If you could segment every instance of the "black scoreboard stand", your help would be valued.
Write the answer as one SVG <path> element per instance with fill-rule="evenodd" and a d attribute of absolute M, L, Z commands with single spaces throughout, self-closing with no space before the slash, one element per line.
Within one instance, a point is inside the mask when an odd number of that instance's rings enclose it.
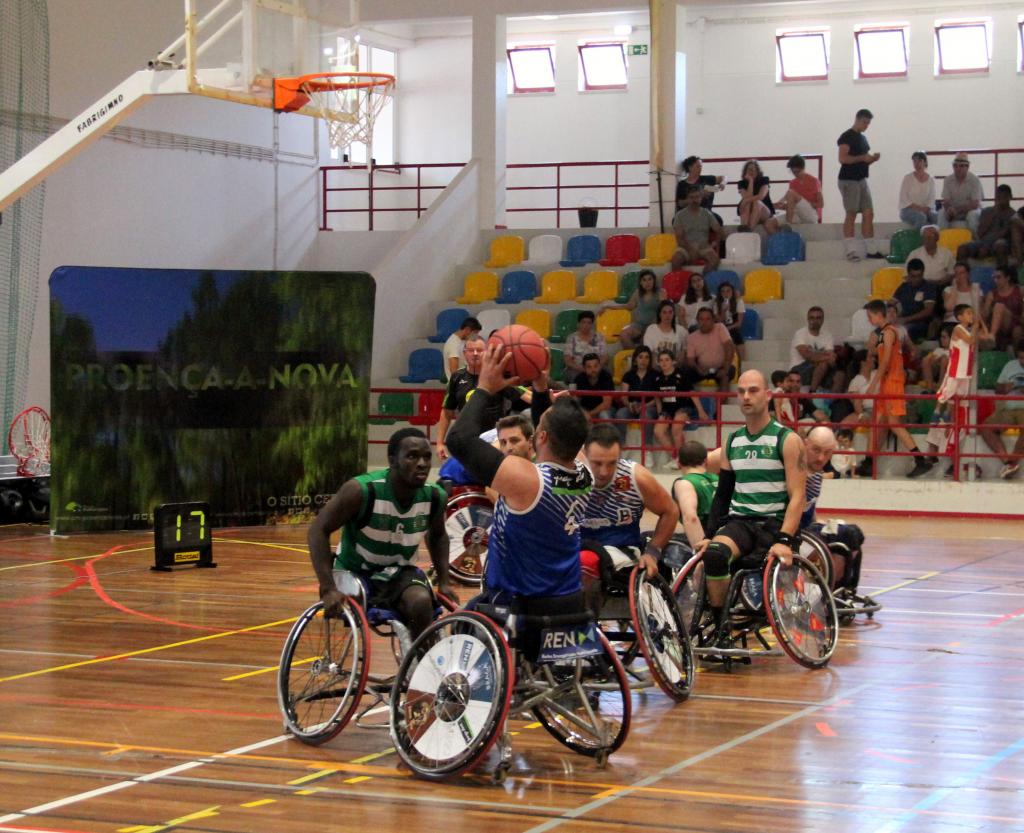
<path fill-rule="evenodd" d="M 204 502 L 164 503 L 154 509 L 154 540 L 155 562 L 151 569 L 157 571 L 170 572 L 174 566 L 193 565 L 200 568 L 213 568 L 217 566 L 212 559 L 212 530 L 210 524 L 212 515 L 209 504 Z"/>

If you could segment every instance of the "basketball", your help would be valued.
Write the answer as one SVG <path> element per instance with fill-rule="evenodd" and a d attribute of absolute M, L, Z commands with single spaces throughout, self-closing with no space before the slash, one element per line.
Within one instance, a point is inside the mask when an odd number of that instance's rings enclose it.
<path fill-rule="evenodd" d="M 489 344 L 497 343 L 503 347 L 502 356 L 508 351 L 512 353 L 512 358 L 506 368 L 506 373 L 510 376 L 517 376 L 524 382 L 531 382 L 549 367 L 550 358 L 545 341 L 535 331 L 524 325 L 512 324 L 496 331 L 489 339 Z"/>

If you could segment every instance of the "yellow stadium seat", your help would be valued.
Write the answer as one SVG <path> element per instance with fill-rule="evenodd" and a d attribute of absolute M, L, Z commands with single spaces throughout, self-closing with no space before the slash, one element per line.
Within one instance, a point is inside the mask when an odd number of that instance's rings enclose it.
<path fill-rule="evenodd" d="M 492 239 L 490 247 L 490 258 L 484 265 L 489 268 L 502 268 L 518 264 L 524 260 L 525 252 L 525 244 L 522 237 L 515 235 L 507 235 Z"/>
<path fill-rule="evenodd" d="M 604 311 L 597 317 L 597 329 L 604 337 L 607 342 L 618 341 L 621 330 L 631 323 L 631 314 L 630 310 L 614 309 Z"/>
<path fill-rule="evenodd" d="M 613 361 L 613 378 L 616 385 L 620 384 L 623 376 L 629 369 L 631 365 L 634 350 L 630 349 L 628 350 L 621 350 L 615 354 Z"/>
<path fill-rule="evenodd" d="M 964 228 L 948 228 L 940 231 L 938 245 L 949 249 L 955 257 L 960 246 L 971 241 L 972 237 L 971 230 Z"/>
<path fill-rule="evenodd" d="M 556 304 L 574 299 L 576 295 L 576 278 L 574 272 L 567 270 L 556 270 L 545 273 L 541 280 L 541 294 L 535 299 L 535 303 L 542 304 Z"/>
<path fill-rule="evenodd" d="M 551 318 L 550 313 L 546 310 L 540 310 L 529 309 L 518 312 L 514 323 L 526 326 L 533 330 L 544 339 L 550 338 L 551 332 Z"/>
<path fill-rule="evenodd" d="M 664 234 L 656 234 L 648 236 L 645 241 L 645 257 L 637 261 L 641 266 L 660 266 L 669 262 L 678 245 L 674 234 L 666 233 Z"/>
<path fill-rule="evenodd" d="M 903 282 L 904 272 L 903 267 L 886 267 L 878 270 L 872 275 L 870 299 L 886 300 L 892 298 L 897 287 Z"/>
<path fill-rule="evenodd" d="M 499 279 L 496 273 L 483 271 L 470 273 L 465 279 L 463 295 L 455 301 L 461 304 L 477 304 L 494 300 L 497 296 L 499 289 Z"/>
<path fill-rule="evenodd" d="M 777 269 L 767 268 L 753 270 L 745 275 L 743 296 L 746 304 L 754 304 L 783 299 L 783 292 L 782 275 Z"/>
<path fill-rule="evenodd" d="M 597 270 L 588 274 L 584 280 L 584 293 L 575 299 L 579 302 L 596 304 L 612 300 L 618 295 L 618 277 L 616 272 L 609 270 Z"/>

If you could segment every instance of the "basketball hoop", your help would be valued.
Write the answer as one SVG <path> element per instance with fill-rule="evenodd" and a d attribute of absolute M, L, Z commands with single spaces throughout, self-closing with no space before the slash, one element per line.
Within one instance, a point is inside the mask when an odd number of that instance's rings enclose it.
<path fill-rule="evenodd" d="M 334 72 L 313 74 L 292 78 L 279 78 L 274 80 L 274 109 L 280 112 L 291 112 L 309 106 L 326 122 L 332 147 L 345 148 L 354 142 L 361 142 L 369 148 L 372 144 L 373 126 L 378 116 L 392 96 L 396 80 L 393 75 L 369 72 Z"/>
<path fill-rule="evenodd" d="M 19 461 L 18 474 L 22 476 L 47 476 L 50 472 L 50 417 L 41 407 L 33 406 L 19 413 L 11 424 L 8 435 L 8 444 L 11 454 Z"/>

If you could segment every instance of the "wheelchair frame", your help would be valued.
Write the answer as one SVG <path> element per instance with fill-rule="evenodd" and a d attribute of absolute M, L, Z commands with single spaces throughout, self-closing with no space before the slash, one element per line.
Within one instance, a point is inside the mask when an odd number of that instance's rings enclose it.
<path fill-rule="evenodd" d="M 832 592 L 841 625 L 851 623 L 857 615 L 866 615 L 870 620 L 874 614 L 882 609 L 882 605 L 866 594 L 860 594 L 850 588 L 841 586 L 842 576 L 837 577 L 836 559 L 851 557 L 841 554 L 837 555 L 822 537 L 809 530 L 801 530 L 801 554 L 805 554 L 805 549 L 814 554 L 805 556 L 817 566 L 822 563 L 828 571 L 821 570 Z"/>
<path fill-rule="evenodd" d="M 445 509 L 445 523 L 449 541 L 449 572 L 460 583 L 470 586 L 480 586 L 482 582 L 483 566 L 487 551 L 491 522 L 493 518 L 493 505 L 484 488 L 476 485 L 452 486 Z"/>

